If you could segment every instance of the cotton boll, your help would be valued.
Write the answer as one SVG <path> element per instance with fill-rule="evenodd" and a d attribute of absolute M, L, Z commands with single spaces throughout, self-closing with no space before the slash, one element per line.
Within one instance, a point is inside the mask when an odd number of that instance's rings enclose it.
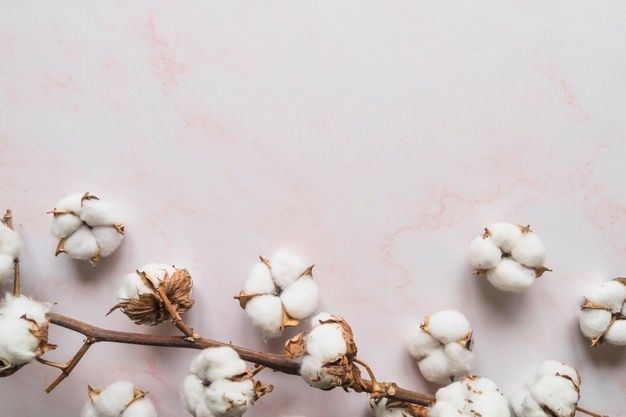
<path fill-rule="evenodd" d="M 265 263 L 261 262 L 254 265 L 243 288 L 244 292 L 250 294 L 273 294 L 275 291 L 275 285 L 272 279 L 271 271 Z"/>
<path fill-rule="evenodd" d="M 579 386 L 581 382 L 580 377 L 577 371 L 573 368 L 559 361 L 553 360 L 544 360 L 535 371 L 535 377 L 531 376 L 528 380 L 528 385 L 534 384 L 541 378 L 545 376 L 554 376 L 557 374 L 569 377 L 574 384 L 574 385 Z"/>
<path fill-rule="evenodd" d="M 19 234 L 0 222 L 0 253 L 15 258 L 19 256 L 19 252 L 21 248 L 21 239 Z"/>
<path fill-rule="evenodd" d="M 180 394 L 181 402 L 188 412 L 195 417 L 214 417 L 212 413 L 209 410 L 205 400 L 205 391 L 206 387 L 203 385 L 203 381 L 194 374 L 190 374 L 184 379 Z"/>
<path fill-rule="evenodd" d="M 317 327 L 311 330 L 305 337 L 305 346 L 307 354 L 315 357 L 323 363 L 327 363 L 332 362 L 347 352 L 347 345 L 343 336 L 343 332 L 340 326 L 334 323 L 329 323 Z"/>
<path fill-rule="evenodd" d="M 97 412 L 92 402 L 91 401 L 87 401 L 83 407 L 80 414 L 80 417 L 99 417 Z"/>
<path fill-rule="evenodd" d="M 67 238 L 64 242 L 63 248 L 72 258 L 84 260 L 88 260 L 96 256 L 99 252 L 99 248 L 96 240 L 89 227 L 87 226 L 82 226 L 74 233 Z"/>
<path fill-rule="evenodd" d="M 328 390 L 340 385 L 341 383 L 338 378 L 328 374 L 322 368 L 323 364 L 320 360 L 310 355 L 305 355 L 302 360 L 299 373 L 308 384 L 316 388 Z"/>
<path fill-rule="evenodd" d="M 311 329 L 319 326 L 324 322 L 331 320 L 332 320 L 333 316 L 332 314 L 326 312 L 323 312 L 319 313 L 310 320 Z"/>
<path fill-rule="evenodd" d="M 29 321 L 19 318 L 8 317 L 0 315 L 0 360 L 10 365 L 17 366 L 26 364 L 34 360 L 37 355 L 37 349 L 40 342 L 32 333 L 32 325 Z"/>
<path fill-rule="evenodd" d="M 529 231 L 523 235 L 523 237 L 513 248 L 511 254 L 513 258 L 523 265 L 530 267 L 541 267 L 545 260 L 545 248 L 543 243 L 535 233 Z"/>
<path fill-rule="evenodd" d="M 135 388 L 132 383 L 125 381 L 117 381 L 109 386 L 100 393 L 94 405 L 96 411 L 99 417 L 119 417 L 126 408 L 129 403 L 134 399 L 134 392 Z"/>
<path fill-rule="evenodd" d="M 420 360 L 429 354 L 429 352 L 441 346 L 440 342 L 417 326 L 409 333 L 407 340 L 407 344 L 410 355 L 417 360 Z"/>
<path fill-rule="evenodd" d="M 51 227 L 51 231 L 54 236 L 60 238 L 65 238 L 72 234 L 79 228 L 83 225 L 82 220 L 77 216 L 73 214 L 59 214 L 54 216 Z"/>
<path fill-rule="evenodd" d="M 137 273 L 133 272 L 125 275 L 122 279 L 122 283 L 118 291 L 118 298 L 123 299 L 129 299 L 137 297 L 142 294 L 148 293 L 152 292 L 139 276 Z"/>
<path fill-rule="evenodd" d="M 595 338 L 606 332 L 610 324 L 612 316 L 610 312 L 606 310 L 596 309 L 588 309 L 586 310 L 581 310 L 579 314 L 579 322 L 582 333 L 589 338 Z"/>
<path fill-rule="evenodd" d="M 70 211 L 79 216 L 82 210 L 82 198 L 85 193 L 74 193 L 59 200 L 55 205 L 56 210 L 66 211 Z"/>
<path fill-rule="evenodd" d="M 99 249 L 99 255 L 103 257 L 108 256 L 115 251 L 122 241 L 124 236 L 123 234 L 119 233 L 116 229 L 111 227 L 106 226 L 104 227 L 94 227 L 91 231 L 98 245 Z"/>
<path fill-rule="evenodd" d="M 248 316 L 251 320 L 254 326 L 262 330 L 264 336 L 267 340 L 281 335 L 282 313 L 282 304 L 280 298 L 273 295 L 260 295 L 250 299 L 246 305 L 245 310 Z"/>
<path fill-rule="evenodd" d="M 319 300 L 319 291 L 316 283 L 311 277 L 303 276 L 297 280 L 291 285 L 284 289 L 280 297 L 283 304 L 288 314 L 292 317 L 298 319 L 304 319 L 312 314 L 317 307 Z"/>
<path fill-rule="evenodd" d="M 501 250 L 492 242 L 490 238 L 486 238 L 482 236 L 478 236 L 470 242 L 469 258 L 472 265 L 475 269 L 482 270 L 493 268 L 499 263 L 502 256 Z"/>
<path fill-rule="evenodd" d="M 538 403 L 543 405 L 554 412 L 557 416 L 568 416 L 573 415 L 579 396 L 578 391 L 568 379 L 556 376 L 545 376 L 537 381 L 531 388 L 530 392 L 533 397 Z"/>
<path fill-rule="evenodd" d="M 0 282 L 1 282 L 13 276 L 14 272 L 14 257 L 0 254 Z"/>
<path fill-rule="evenodd" d="M 586 295 L 586 299 L 593 304 L 605 308 L 613 313 L 617 313 L 621 311 L 624 305 L 624 301 L 626 300 L 626 285 L 623 284 L 615 280 L 611 280 L 600 284 L 602 285 L 592 288 Z"/>
<path fill-rule="evenodd" d="M 147 398 L 143 398 L 133 402 L 129 405 L 121 416 L 122 417 L 157 417 L 157 413 L 151 401 Z"/>
<path fill-rule="evenodd" d="M 426 380 L 440 384 L 444 384 L 451 381 L 451 376 L 449 372 L 448 360 L 444 352 L 444 349 L 440 347 L 432 352 L 426 357 L 418 362 L 418 366 L 421 373 Z"/>
<path fill-rule="evenodd" d="M 604 336 L 604 340 L 609 343 L 615 345 L 622 346 L 626 345 L 626 320 L 616 320 L 610 327 Z"/>
<path fill-rule="evenodd" d="M 121 218 L 115 207 L 106 201 L 97 199 L 84 199 L 82 205 L 82 211 L 80 216 L 83 221 L 93 227 L 98 226 L 110 226 L 117 223 L 121 223 Z"/>
<path fill-rule="evenodd" d="M 248 379 L 240 381 L 232 381 L 223 379 L 213 382 L 206 390 L 206 400 L 209 410 L 217 417 L 240 417 L 246 411 L 253 401 L 254 395 L 254 389 L 252 380 Z"/>
<path fill-rule="evenodd" d="M 428 332 L 442 343 L 446 344 L 447 343 L 455 342 L 467 336 L 471 329 L 470 323 L 463 314 L 455 310 L 438 311 L 431 315 L 428 320 Z"/>
<path fill-rule="evenodd" d="M 293 283 L 305 272 L 309 265 L 305 264 L 303 260 L 289 252 L 284 250 L 283 250 L 276 253 L 271 259 L 271 269 L 274 282 L 280 287 L 284 289 L 285 288 Z"/>
<path fill-rule="evenodd" d="M 47 322 L 46 314 L 50 311 L 51 304 L 38 302 L 29 297 L 22 295 L 18 296 L 14 296 L 10 294 L 6 294 L 4 301 L 0 306 L 0 315 L 4 317 L 20 318 L 24 316 L 40 325 Z"/>
<path fill-rule="evenodd" d="M 429 415 L 431 417 L 473 417 L 477 416 L 488 417 L 510 417 L 508 402 L 500 392 L 495 384 L 491 381 L 485 378 L 473 377 L 468 377 L 460 381 L 456 382 L 438 390 L 436 394 L 436 402 L 431 408 Z"/>
<path fill-rule="evenodd" d="M 520 264 L 509 258 L 504 258 L 496 267 L 487 271 L 486 276 L 489 282 L 496 287 L 505 291 L 518 292 L 524 290 L 534 283 L 536 276 L 535 271 Z"/>
<path fill-rule="evenodd" d="M 505 253 L 510 254 L 515 246 L 522 240 L 522 232 L 518 226 L 510 223 L 502 222 L 490 224 L 488 228 L 491 241 Z"/>
<path fill-rule="evenodd" d="M 514 412 L 517 417 L 546 417 L 546 413 L 542 410 L 539 404 L 534 400 L 530 394 L 526 392 L 522 392 L 515 396 L 511 402 Z"/>
<path fill-rule="evenodd" d="M 189 370 L 193 374 L 197 375 L 198 377 L 211 383 L 217 380 L 238 376 L 246 372 L 246 364 L 239 356 L 235 350 L 227 346 L 211 348 L 205 349 L 191 361 Z"/>
<path fill-rule="evenodd" d="M 472 351 L 457 343 L 449 343 L 444 346 L 444 353 L 447 359 L 448 365 L 448 373 L 455 376 L 467 375 L 473 371 L 475 364 L 475 356 Z"/>

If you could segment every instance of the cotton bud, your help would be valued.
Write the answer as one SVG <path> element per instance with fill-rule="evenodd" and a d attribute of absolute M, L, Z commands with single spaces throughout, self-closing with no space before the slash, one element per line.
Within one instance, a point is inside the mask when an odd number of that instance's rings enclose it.
<path fill-rule="evenodd" d="M 591 340 L 591 346 L 594 347 L 604 342 L 615 345 L 626 346 L 626 278 L 615 278 L 615 279 L 605 282 L 588 293 L 585 298 L 585 303 L 581 306 L 581 310 L 579 316 L 579 322 L 582 333 Z"/>
<path fill-rule="evenodd" d="M 369 403 L 371 414 L 376 417 L 428 417 L 428 408 L 409 403 L 391 400 L 385 397 L 381 397 L 377 398 L 370 398 Z"/>
<path fill-rule="evenodd" d="M 557 361 L 549 360 L 544 362 L 537 368 L 526 382 L 525 389 L 513 399 L 513 408 L 517 417 L 570 417 L 575 414 L 578 401 L 581 381 L 578 373 L 574 368 Z"/>
<path fill-rule="evenodd" d="M 18 233 L 7 227 L 4 223 L 0 222 L 0 283 L 13 276 L 15 260 L 19 257 L 19 253 L 21 248 L 21 239 Z"/>
<path fill-rule="evenodd" d="M 460 312 L 452 310 L 437 312 L 427 317 L 421 325 L 416 327 L 410 332 L 407 340 L 409 352 L 416 361 L 421 373 L 428 381 L 445 384 L 453 380 L 457 377 L 464 376 L 472 372 L 474 368 L 474 354 L 472 350 L 472 338 L 473 332 L 467 318 Z"/>
<path fill-rule="evenodd" d="M 72 258 L 82 260 L 89 260 L 94 266 L 103 258 L 108 256 L 114 252 L 120 244 L 124 235 L 124 226 L 115 208 L 107 202 L 89 193 L 82 194 L 76 193 L 59 200 L 53 210 L 48 212 L 54 216 L 51 229 L 53 235 L 59 239 L 55 255 L 66 253 Z"/>
<path fill-rule="evenodd" d="M 339 386 L 346 388 L 354 388 L 358 390 L 361 385 L 360 372 L 355 363 L 357 353 L 357 349 L 353 336 L 352 330 L 348 324 L 343 318 L 325 313 L 321 313 L 311 319 L 311 331 L 307 334 L 302 333 L 286 342 L 285 351 L 291 358 L 303 355 L 299 373 L 310 386 L 325 390 L 329 390 Z"/>
<path fill-rule="evenodd" d="M 136 388 L 132 383 L 125 381 L 118 381 L 103 389 L 88 387 L 88 394 L 89 398 L 81 412 L 81 417 L 156 417 L 157 413 L 150 399 L 146 397 L 147 393 Z"/>
<path fill-rule="evenodd" d="M 429 417 L 510 417 L 510 414 L 508 402 L 494 382 L 486 378 L 475 376 L 469 376 L 461 380 L 453 383 L 436 391 L 436 402 L 430 409 Z"/>
<path fill-rule="evenodd" d="M 119 309 L 137 324 L 156 325 L 171 318 L 165 306 L 159 293 L 165 295 L 176 311 L 180 314 L 184 313 L 192 307 L 195 302 L 190 298 L 193 284 L 191 276 L 186 269 L 158 263 L 151 263 L 143 266 L 135 272 L 124 276 L 117 296 L 122 300 L 108 312 Z"/>
<path fill-rule="evenodd" d="M 50 304 L 37 302 L 26 296 L 13 296 L 8 293 L 0 306 L 0 377 L 12 375 L 23 366 L 41 356 L 46 352 L 56 347 L 48 343 L 48 322 L 46 315 L 50 308 Z"/>
<path fill-rule="evenodd" d="M 501 222 L 490 225 L 481 236 L 476 237 L 470 244 L 469 253 L 470 262 L 474 268 L 476 274 L 484 275 L 490 283 L 500 290 L 515 292 L 520 292 L 532 285 L 536 278 L 540 277 L 543 273 L 551 270 L 544 266 L 545 250 L 543 243 L 535 233 L 527 226 L 519 226 L 509 223 Z"/>
<path fill-rule="evenodd" d="M 190 373 L 184 380 L 181 391 L 181 402 L 190 414 L 196 417 L 241 417 L 255 401 L 272 390 L 272 386 L 263 384 L 253 379 L 253 373 L 248 369 L 235 350 L 227 346 L 205 349 L 192 360 L 189 369 Z"/>
<path fill-rule="evenodd" d="M 306 319 L 316 310 L 319 299 L 319 290 L 312 276 L 313 266 L 309 266 L 299 258 L 286 251 L 279 251 L 270 260 L 260 257 L 260 262 L 254 265 L 245 284 L 243 289 L 236 298 L 250 319 L 253 325 L 261 330 L 265 339 L 271 339 L 280 336 L 286 327 L 298 326 L 300 320 Z"/>

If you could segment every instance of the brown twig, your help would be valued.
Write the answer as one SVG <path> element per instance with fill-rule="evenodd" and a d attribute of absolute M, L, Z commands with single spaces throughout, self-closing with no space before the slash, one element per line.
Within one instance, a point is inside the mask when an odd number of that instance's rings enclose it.
<path fill-rule="evenodd" d="M 20 295 L 21 289 L 20 281 L 20 277 L 19 258 L 15 258 L 13 261 L 14 265 L 14 278 L 13 295 L 16 296 Z M 4 216 L 3 215 L 2 221 L 6 226 L 12 230 L 14 230 L 13 225 L 13 220 L 12 211 L 9 209 L 7 209 Z"/>
<path fill-rule="evenodd" d="M 166 293 L 165 289 L 160 285 L 156 290 L 157 294 L 160 298 L 173 323 L 185 336 L 191 340 L 198 339 L 199 335 L 183 321 L 179 314 L 177 309 L 173 306 Z"/>
<path fill-rule="evenodd" d="M 609 417 L 606 415 L 600 414 L 589 410 L 579 406 L 578 407 L 577 405 L 576 410 L 584 414 L 586 414 L 592 417 Z"/>
<path fill-rule="evenodd" d="M 282 355 L 260 352 L 205 338 L 199 336 L 193 340 L 187 337 L 173 336 L 164 336 L 124 332 L 104 329 L 52 312 L 47 315 L 51 323 L 84 335 L 94 344 L 100 342 L 107 342 L 151 346 L 197 349 L 203 349 L 208 347 L 231 346 L 240 356 L 245 361 L 264 366 L 275 371 L 291 375 L 298 375 L 300 366 L 298 362 L 289 359 Z M 391 399 L 424 406 L 431 406 L 434 402 L 434 397 L 402 388 L 393 383 L 385 383 L 389 388 L 384 396 Z M 373 381 L 363 380 L 363 387 L 365 392 L 376 393 Z"/>
<path fill-rule="evenodd" d="M 42 358 L 37 359 L 40 363 L 60 369 L 62 372 L 46 389 L 46 393 L 50 393 L 57 386 L 66 378 L 67 378 L 72 371 L 95 342 L 94 338 L 87 337 L 82 346 L 67 363 L 63 363 L 46 360 Z"/>

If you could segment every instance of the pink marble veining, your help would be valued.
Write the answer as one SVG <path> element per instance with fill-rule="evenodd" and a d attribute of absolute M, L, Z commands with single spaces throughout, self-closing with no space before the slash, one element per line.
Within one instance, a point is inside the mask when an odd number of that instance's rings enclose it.
<path fill-rule="evenodd" d="M 112 329 L 138 330 L 118 312 L 106 317 L 122 275 L 149 261 L 162 261 L 188 266 L 196 281 L 196 306 L 187 319 L 206 336 L 277 353 L 280 342 L 264 344 L 233 300 L 256 257 L 286 246 L 315 263 L 324 309 L 345 316 L 354 327 L 361 357 L 372 364 L 378 376 L 424 392 L 436 389 L 421 378 L 403 346 L 407 328 L 432 311 L 454 307 L 464 312 L 474 324 L 479 371 L 512 395 L 520 388 L 530 367 L 545 359 L 559 359 L 579 368 L 583 381 L 581 404 L 614 417 L 626 417 L 626 350 L 608 347 L 590 351 L 577 328 L 576 313 L 586 286 L 626 273 L 626 109 L 625 4 L 620 1 L 597 2 L 544 0 L 467 2 L 279 1 L 275 2 L 211 1 L 68 2 L 63 3 L 0 1 L 0 208 L 11 207 L 25 241 L 22 263 L 25 290 L 35 297 L 57 302 L 57 310 Z M 124 377 L 149 390 L 162 417 L 185 416 L 176 394 L 193 352 L 98 344 L 65 383 L 48 396 L 42 389 L 57 373 L 32 364 L 11 378 L 0 380 L 0 415 L 9 417 L 78 416 L 87 384 L 103 385 Z M 505 295 L 472 276 L 466 257 L 468 241 L 495 219 L 531 224 L 548 246 L 548 265 L 554 269 L 523 295 Z M 127 215 L 127 236 L 119 250 L 95 269 L 55 254 L 46 213 L 63 194 L 87 190 L 120 204 Z M 336 390 L 326 393 L 309 388 L 300 380 L 269 373 L 263 377 L 276 388 L 249 412 L 249 416 L 367 416 L 364 397 Z M 80 337 L 56 328 L 50 334 L 59 347 L 50 357 L 64 360 L 80 345 Z M 165 326 L 143 330 L 166 335 L 175 331 Z"/>

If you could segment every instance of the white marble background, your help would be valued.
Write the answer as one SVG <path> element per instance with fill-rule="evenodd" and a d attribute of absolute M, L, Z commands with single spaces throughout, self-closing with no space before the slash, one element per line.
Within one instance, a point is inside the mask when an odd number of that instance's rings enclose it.
<path fill-rule="evenodd" d="M 458 308 L 473 321 L 480 371 L 511 395 L 521 387 L 529 368 L 548 358 L 566 361 L 580 370 L 583 380 L 581 405 L 618 417 L 626 416 L 626 350 L 606 347 L 591 351 L 577 329 L 575 316 L 585 287 L 626 272 L 626 4 L 622 1 L 241 1 L 70 1 L 58 2 L 1 0 L 0 5 L 0 207 L 12 207 L 25 242 L 22 263 L 25 290 L 38 298 L 56 301 L 58 311 L 109 328 L 137 330 L 122 314 L 103 315 L 114 302 L 120 276 L 150 260 L 186 265 L 195 276 L 197 304 L 188 321 L 207 336 L 263 350 L 279 351 L 279 343 L 264 344 L 233 299 L 257 256 L 287 246 L 315 263 L 325 309 L 347 317 L 353 326 L 361 354 L 383 378 L 421 391 L 434 392 L 421 378 L 404 349 L 405 328 L 436 309 Z M 177 391 L 193 352 L 103 344 L 94 348 L 65 383 L 48 396 L 42 390 L 58 373 L 35 364 L 0 382 L 0 415 L 8 417 L 75 417 L 86 397 L 86 384 L 102 385 L 128 378 L 149 391 L 162 417 L 185 416 Z M 473 276 L 466 260 L 467 242 L 495 219 L 531 224 L 548 246 L 548 264 L 554 269 L 523 295 L 502 294 Z M 128 215 L 127 237 L 118 252 L 95 269 L 54 254 L 55 240 L 50 236 L 48 211 L 59 197 L 74 191 L 90 191 L 123 205 Z M 267 373 L 263 379 L 275 385 L 275 392 L 258 403 L 249 416 L 366 416 L 364 396 L 336 390 L 328 393 L 308 388 L 302 380 Z M 50 336 L 61 347 L 50 356 L 63 360 L 81 343 L 78 336 L 55 328 Z M 168 325 L 148 332 L 174 333 Z"/>

